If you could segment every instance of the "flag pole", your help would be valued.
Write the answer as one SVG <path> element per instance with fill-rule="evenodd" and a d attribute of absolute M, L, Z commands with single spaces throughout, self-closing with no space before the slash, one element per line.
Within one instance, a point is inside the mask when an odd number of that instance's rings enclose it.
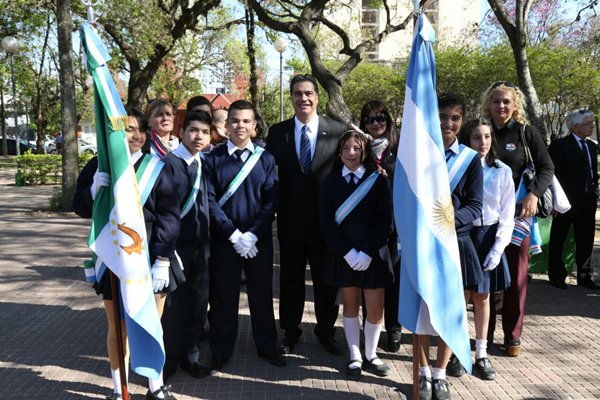
<path fill-rule="evenodd" d="M 111 289 L 113 309 L 113 313 L 115 320 L 112 325 L 116 327 L 117 350 L 119 361 L 119 369 L 121 385 L 121 392 L 123 400 L 129 400 L 129 397 L 127 385 L 127 378 L 125 362 L 125 350 L 123 345 L 122 322 L 120 308 L 120 296 L 117 279 L 113 272 L 108 267 L 105 273 L 109 273 Z"/>
<path fill-rule="evenodd" d="M 419 384 L 418 380 L 419 376 L 419 335 L 413 332 L 412 337 L 412 341 L 413 353 L 412 357 L 413 369 L 413 399 L 419 399 Z M 425 5 L 427 0 L 413 0 L 413 33 L 417 26 L 420 7 Z"/>

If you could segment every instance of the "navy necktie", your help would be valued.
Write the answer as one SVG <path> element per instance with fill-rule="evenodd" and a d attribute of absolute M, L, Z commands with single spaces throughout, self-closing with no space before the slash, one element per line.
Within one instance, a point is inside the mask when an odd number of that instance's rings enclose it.
<path fill-rule="evenodd" d="M 234 153 L 236 158 L 240 161 L 243 162 L 244 162 L 242 155 L 244 154 L 245 150 L 246 149 L 236 149 Z"/>
<path fill-rule="evenodd" d="M 449 161 L 453 154 L 454 154 L 452 150 L 448 149 L 446 149 L 445 152 L 446 164 Z"/>
<path fill-rule="evenodd" d="M 353 188 L 357 186 L 357 178 L 355 174 L 354 173 L 350 173 L 346 176 L 348 176 L 348 185 Z"/>
<path fill-rule="evenodd" d="M 299 158 L 300 164 L 304 173 L 307 174 L 310 172 L 312 160 L 311 159 L 311 153 L 310 142 L 307 133 L 307 129 L 308 129 L 307 125 L 303 125 L 301 129 L 301 133 L 300 148 Z"/>

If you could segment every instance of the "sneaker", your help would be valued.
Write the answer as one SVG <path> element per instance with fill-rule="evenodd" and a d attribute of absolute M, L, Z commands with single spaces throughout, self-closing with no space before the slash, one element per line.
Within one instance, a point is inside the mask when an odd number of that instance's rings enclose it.
<path fill-rule="evenodd" d="M 463 376 L 466 372 L 466 371 L 457 357 L 453 354 L 452 355 L 446 369 L 446 374 L 449 376 L 455 377 L 459 377 Z"/>
<path fill-rule="evenodd" d="M 451 400 L 450 387 L 449 383 L 447 379 L 433 379 L 433 400 Z"/>
<path fill-rule="evenodd" d="M 419 400 L 432 400 L 432 381 L 431 377 L 421 376 L 419 378 Z"/>
<path fill-rule="evenodd" d="M 483 357 L 476 360 L 474 367 L 478 375 L 484 380 L 496 380 L 496 372 L 492 366 L 490 361 L 487 357 Z"/>

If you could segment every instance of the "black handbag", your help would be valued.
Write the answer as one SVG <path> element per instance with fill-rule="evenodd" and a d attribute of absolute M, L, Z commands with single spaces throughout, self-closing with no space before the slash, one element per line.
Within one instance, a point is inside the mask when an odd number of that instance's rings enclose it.
<path fill-rule="evenodd" d="M 553 200 L 554 198 L 550 185 L 540 198 L 538 198 L 537 211 L 536 216 L 540 218 L 546 218 L 551 215 L 554 208 Z M 521 138 L 524 148 L 526 159 L 526 167 L 523 173 L 529 184 L 536 179 L 536 170 L 526 138 L 524 133 L 525 129 L 525 125 L 522 125 L 520 132 Z"/>

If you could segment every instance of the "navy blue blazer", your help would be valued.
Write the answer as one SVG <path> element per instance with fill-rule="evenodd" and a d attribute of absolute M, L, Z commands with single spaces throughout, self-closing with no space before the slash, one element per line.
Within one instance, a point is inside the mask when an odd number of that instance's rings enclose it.
<path fill-rule="evenodd" d="M 210 240 L 210 226 L 208 196 L 206 173 L 206 167 L 203 160 L 201 168 L 202 172 L 199 191 L 197 195 L 195 204 L 185 217 L 181 221 L 181 227 L 179 236 L 177 242 L 177 246 L 196 245 Z M 196 169 L 190 166 L 183 160 L 169 152 L 162 160 L 173 169 L 173 175 L 174 191 L 176 192 L 177 204 L 179 211 L 181 211 L 191 192 L 196 178 Z"/>
<path fill-rule="evenodd" d="M 165 165 L 161 171 L 148 199 L 143 206 L 143 212 L 146 226 L 151 262 L 158 256 L 174 258 L 175 243 L 179 234 L 180 222 L 178 204 L 173 185 L 173 172 L 170 166 Z M 93 202 L 90 191 L 94 175 L 97 169 L 98 163 L 97 157 L 93 157 L 85 166 L 78 177 L 76 191 L 72 204 L 74 212 L 82 218 L 92 218 Z M 143 158 L 142 158 L 133 166 L 137 170 Z"/>
<path fill-rule="evenodd" d="M 378 251 L 388 244 L 388 238 L 392 231 L 392 205 L 391 196 L 388 184 L 383 175 L 379 175 L 370 190 L 339 226 L 335 221 L 335 213 L 341 204 L 349 197 L 353 190 L 342 175 L 340 170 L 334 170 L 322 181 L 320 200 L 320 223 L 324 239 L 328 246 L 337 256 L 342 257 L 348 253 L 352 248 L 365 253 L 374 258 L 378 257 Z M 366 179 L 370 172 L 365 172 L 359 184 Z"/>
<path fill-rule="evenodd" d="M 483 170 L 480 157 L 475 156 L 469 165 L 466 171 L 452 193 L 452 200 L 454 208 L 455 220 L 455 225 L 457 236 L 468 236 L 471 230 L 473 221 L 481 217 L 483 202 Z"/>
<path fill-rule="evenodd" d="M 244 164 L 234 156 L 229 156 L 226 145 L 220 145 L 211 151 L 205 158 L 212 234 L 216 237 L 226 240 L 238 229 L 242 232 L 250 231 L 260 239 L 272 239 L 272 226 L 279 200 L 278 183 L 274 158 L 268 151 L 264 151 L 258 161 L 242 184 L 221 208 L 217 203 Z"/>

